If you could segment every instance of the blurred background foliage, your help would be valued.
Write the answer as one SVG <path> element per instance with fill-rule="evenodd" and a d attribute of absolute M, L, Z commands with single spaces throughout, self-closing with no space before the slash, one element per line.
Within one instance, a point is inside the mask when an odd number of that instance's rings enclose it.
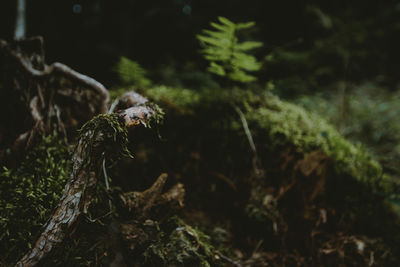
<path fill-rule="evenodd" d="M 218 89 L 226 85 L 219 77 L 205 71 L 209 65 L 200 52 L 203 47 L 196 37 L 204 29 L 209 29 L 209 23 L 217 21 L 219 15 L 236 22 L 254 21 L 256 25 L 243 33 L 241 41 L 258 41 L 264 45 L 254 50 L 254 55 L 262 65 L 260 71 L 252 73 L 258 81 L 241 87 L 255 90 L 272 90 L 282 98 L 292 101 L 320 114 L 337 127 L 342 134 L 356 142 L 363 142 L 380 159 L 386 171 L 399 177 L 398 161 L 400 157 L 400 105 L 399 101 L 400 83 L 400 1 L 391 0 L 381 1 L 340 0 L 335 2 L 311 0 L 307 1 L 223 0 L 157 0 L 149 1 L 127 0 L 116 1 L 96 0 L 37 0 L 27 2 L 27 36 L 42 35 L 46 39 L 47 62 L 60 61 L 95 78 L 110 88 L 115 88 L 128 84 L 134 84 L 138 87 L 148 87 L 154 84 L 180 88 L 203 89 Z M 15 17 L 15 0 L 3 0 L 0 9 L 0 38 L 11 39 Z M 127 80 L 119 79 L 118 73 L 129 72 L 139 73 L 137 77 L 126 75 Z"/>

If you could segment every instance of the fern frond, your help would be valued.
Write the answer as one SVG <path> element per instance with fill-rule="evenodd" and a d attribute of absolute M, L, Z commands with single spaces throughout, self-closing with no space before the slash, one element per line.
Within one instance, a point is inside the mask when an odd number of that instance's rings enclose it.
<path fill-rule="evenodd" d="M 204 58 L 210 62 L 208 69 L 208 71 L 214 74 L 225 77 L 231 80 L 239 82 L 250 82 L 255 80 L 257 78 L 247 73 L 257 71 L 261 68 L 261 64 L 257 61 L 255 57 L 249 54 L 249 51 L 263 46 L 262 42 L 250 41 L 239 42 L 237 35 L 238 31 L 249 29 L 255 26 L 255 22 L 235 23 L 224 17 L 218 17 L 219 23 L 213 22 L 210 25 L 216 30 L 203 30 L 202 34 L 196 35 L 197 39 L 201 42 L 204 47 L 202 51 Z"/>
<path fill-rule="evenodd" d="M 236 24 L 228 19 L 224 17 L 220 16 L 219 15 L 218 19 L 222 24 L 227 26 L 230 27 L 235 28 L 236 26 Z"/>
<path fill-rule="evenodd" d="M 236 45 L 235 50 L 246 51 L 261 47 L 264 45 L 260 42 L 252 41 L 246 41 L 241 43 L 240 43 Z"/>
<path fill-rule="evenodd" d="M 146 70 L 141 67 L 140 64 L 136 62 L 125 57 L 121 57 L 119 61 L 115 67 L 114 70 L 119 76 L 120 79 L 124 85 L 133 85 L 141 87 L 148 87 L 151 85 L 151 81 L 146 77 L 147 74 Z"/>
<path fill-rule="evenodd" d="M 251 28 L 255 26 L 255 22 L 247 22 L 245 23 L 237 23 L 236 25 L 236 29 L 238 30 L 247 29 Z"/>
<path fill-rule="evenodd" d="M 218 24 L 213 22 L 211 22 L 210 25 L 215 28 L 215 29 L 221 31 L 219 32 L 231 33 L 233 34 L 235 29 L 234 27 L 230 27 L 225 25 Z"/>
<path fill-rule="evenodd" d="M 226 74 L 226 73 L 223 67 L 220 65 L 214 62 L 211 62 L 209 68 L 207 69 L 211 72 L 221 76 L 225 76 Z"/>

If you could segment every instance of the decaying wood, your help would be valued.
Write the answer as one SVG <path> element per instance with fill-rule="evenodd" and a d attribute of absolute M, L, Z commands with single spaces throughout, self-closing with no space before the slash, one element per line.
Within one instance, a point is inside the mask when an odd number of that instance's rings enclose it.
<path fill-rule="evenodd" d="M 156 205 L 161 206 L 168 205 L 166 206 L 172 207 L 176 206 L 177 207 L 183 207 L 183 203 L 185 194 L 185 190 L 183 185 L 182 183 L 178 183 L 175 185 L 169 190 L 160 196 L 160 198 L 156 201 Z"/>
<path fill-rule="evenodd" d="M 167 179 L 168 174 L 162 173 L 158 178 L 153 184 L 150 188 L 142 192 L 128 192 L 120 194 L 120 198 L 129 211 L 137 215 L 136 219 L 140 219 L 141 217 L 145 217 L 147 213 L 150 209 L 158 208 L 164 206 L 168 206 L 168 209 L 183 207 L 183 203 L 185 192 L 183 185 L 184 184 L 178 183 L 166 192 L 162 194 L 163 189 Z"/>
<path fill-rule="evenodd" d="M 73 156 L 73 169 L 65 187 L 64 192 L 59 204 L 51 217 L 44 227 L 44 230 L 36 242 L 32 250 L 27 253 L 17 264 L 17 266 L 34 266 L 43 258 L 58 244 L 63 241 L 64 236 L 71 231 L 80 214 L 87 213 L 88 208 L 92 199 L 94 190 L 101 174 L 102 163 L 104 158 L 104 150 L 100 149 L 104 134 L 100 132 L 95 137 L 95 145 L 97 149 L 90 150 L 90 156 L 85 143 L 85 136 L 82 136 L 78 143 Z M 148 101 L 144 101 L 129 109 L 123 110 L 118 113 L 125 127 L 134 127 L 142 124 L 146 125 L 156 112 L 156 111 L 149 106 L 144 104 Z M 156 186 L 151 190 L 161 190 L 165 182 L 166 175 L 162 175 Z M 145 195 L 150 196 L 146 205 L 148 205 L 153 201 L 151 196 L 150 189 Z M 90 166 L 86 166 L 88 162 Z"/>
<path fill-rule="evenodd" d="M 157 220 L 162 222 L 163 218 L 168 218 L 169 214 L 183 207 L 183 202 L 185 194 L 185 190 L 183 184 L 179 183 L 176 184 L 163 194 L 162 192 L 167 178 L 167 174 L 163 173 L 157 179 L 150 188 L 142 192 L 128 192 L 119 194 L 119 198 L 122 200 L 122 207 L 129 211 L 130 217 L 135 219 L 131 219 L 119 223 L 118 232 L 122 240 L 128 248 L 132 251 L 148 242 L 153 242 L 152 239 L 158 234 L 154 230 L 158 228 Z"/>
<path fill-rule="evenodd" d="M 120 197 L 124 204 L 128 207 L 130 211 L 133 211 L 138 214 L 143 214 L 151 207 L 152 207 L 157 198 L 160 197 L 163 188 L 167 179 L 168 174 L 162 173 L 158 178 L 153 184 L 150 188 L 142 192 L 129 192 L 120 194 Z"/>

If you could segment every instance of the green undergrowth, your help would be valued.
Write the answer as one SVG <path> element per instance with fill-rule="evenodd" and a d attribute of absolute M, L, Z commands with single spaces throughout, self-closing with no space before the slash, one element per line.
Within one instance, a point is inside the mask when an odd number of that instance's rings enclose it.
<path fill-rule="evenodd" d="M 209 89 L 197 90 L 175 88 L 161 85 L 139 91 L 145 96 L 157 103 L 166 111 L 166 125 L 161 131 L 168 141 L 159 146 L 153 144 L 155 152 L 148 152 L 151 164 L 144 162 L 144 168 L 153 168 L 156 157 L 151 158 L 151 153 L 159 155 L 174 155 L 171 161 L 166 159 L 163 166 L 167 165 L 172 178 L 182 178 L 188 193 L 185 202 L 188 207 L 200 207 L 207 212 L 217 212 L 216 216 L 230 218 L 231 214 L 243 214 L 242 220 L 250 226 L 250 233 L 254 227 L 254 236 L 268 240 L 272 235 L 271 225 L 265 219 L 260 223 L 249 216 L 244 209 L 250 198 L 247 194 L 251 188 L 251 151 L 239 116 L 234 107 L 239 107 L 244 114 L 256 146 L 261 167 L 271 172 L 265 174 L 269 180 L 261 184 L 274 183 L 273 179 L 290 179 L 292 169 L 281 170 L 282 152 L 290 148 L 288 157 L 292 157 L 292 163 L 296 164 L 298 160 L 306 158 L 309 153 L 320 150 L 328 156 L 329 164 L 333 158 L 333 168 L 326 168 L 330 172 L 321 179 L 328 177 L 327 187 L 321 190 L 322 206 L 326 204 L 338 213 L 329 213 L 329 220 L 334 228 L 381 238 L 389 245 L 398 243 L 389 238 L 391 230 L 397 237 L 398 230 L 395 224 L 396 216 L 384 198 L 393 192 L 393 187 L 379 164 L 363 145 L 353 143 L 347 140 L 329 123 L 318 115 L 290 102 L 284 101 L 269 92 L 261 91 L 242 90 L 237 88 L 216 90 Z M 166 262 L 173 265 L 164 254 L 157 254 L 161 251 L 171 253 L 163 242 L 156 241 L 146 251 L 149 260 L 157 260 L 160 266 Z M 290 221 L 291 208 L 295 201 L 286 203 L 290 212 L 284 214 L 288 218 L 291 229 L 295 229 L 298 221 Z M 266 185 L 260 191 L 260 204 L 255 208 L 262 208 L 265 200 Z M 214 171 L 224 174 L 220 181 L 208 174 Z M 167 234 L 160 239 L 175 244 L 169 237 L 176 236 Z M 267 242 L 265 246 L 280 246 L 272 240 Z M 385 222 L 377 223 L 377 218 L 381 219 Z M 295 167 L 288 164 L 287 168 Z M 150 265 L 156 262 L 148 261 Z M 238 209 L 230 210 L 233 206 Z"/>
<path fill-rule="evenodd" d="M 333 160 L 333 168 L 329 170 L 329 186 L 325 189 L 334 195 L 327 197 L 329 203 L 340 211 L 341 216 L 351 216 L 364 219 L 363 227 L 359 227 L 360 220 L 351 219 L 342 224 L 349 229 L 367 234 L 383 237 L 391 243 L 390 235 L 377 225 L 375 215 L 367 210 L 375 211 L 393 233 L 397 237 L 398 230 L 392 220 L 397 220 L 391 205 L 384 199 L 396 193 L 396 186 L 384 172 L 381 166 L 364 145 L 351 142 L 342 136 L 335 127 L 317 114 L 310 112 L 298 105 L 280 99 L 276 96 L 268 92 L 255 92 L 237 89 L 227 90 L 196 90 L 173 88 L 165 86 L 159 86 L 142 91 L 143 94 L 158 103 L 166 110 L 167 121 L 178 121 L 169 131 L 174 131 L 179 123 L 183 125 L 190 120 L 189 127 L 196 127 L 197 134 L 201 133 L 200 141 L 193 141 L 204 145 L 196 151 L 207 151 L 205 147 L 209 141 L 211 146 L 218 143 L 218 150 L 213 149 L 211 154 L 202 153 L 199 159 L 206 158 L 210 161 L 219 161 L 219 151 L 225 151 L 222 156 L 221 167 L 221 173 L 226 173 L 231 180 L 238 185 L 244 185 L 246 177 L 235 171 L 229 173 L 229 169 L 233 169 L 237 166 L 248 164 L 248 160 L 251 156 L 250 147 L 238 114 L 234 110 L 233 105 L 237 105 L 244 114 L 257 149 L 260 162 L 267 169 L 280 169 L 280 166 L 271 166 L 269 159 L 279 158 L 288 147 L 296 149 L 290 156 L 306 157 L 311 152 L 321 150 Z M 224 169 L 224 165 L 229 165 L 229 158 L 233 158 L 231 168 Z M 192 130 L 186 129 L 180 134 L 190 135 Z M 206 202 L 203 198 L 204 190 L 198 196 L 201 202 Z M 270 183 L 273 174 L 266 173 Z M 269 228 L 264 222 L 261 230 Z M 199 165 L 212 168 L 210 164 Z M 217 201 L 224 202 L 219 195 Z M 280 178 L 285 175 L 283 169 Z M 204 129 L 203 123 L 208 125 Z M 264 200 L 265 194 L 260 197 Z M 264 193 L 265 188 L 259 192 Z M 226 131 L 220 130 L 225 127 Z M 366 218 L 365 214 L 371 217 Z"/>
<path fill-rule="evenodd" d="M 42 226 L 47 221 L 52 210 L 58 202 L 62 194 L 64 186 L 70 172 L 71 163 L 70 161 L 71 155 L 69 147 L 64 143 L 63 139 L 55 135 L 42 138 L 41 143 L 30 151 L 25 158 L 16 168 L 12 169 L 3 168 L 0 174 L 0 261 L 9 262 L 15 261 L 31 247 L 31 243 Z"/>
<path fill-rule="evenodd" d="M 376 157 L 382 165 L 385 172 L 392 176 L 392 180 L 399 180 L 400 176 L 400 169 L 398 164 L 400 157 L 400 118 L 398 114 L 400 110 L 400 94 L 392 91 L 374 82 L 370 82 L 352 86 L 348 92 L 342 92 L 338 98 L 337 94 L 329 93 L 319 93 L 309 96 L 303 96 L 295 99 L 296 103 L 306 108 L 321 115 L 338 128 L 340 133 L 352 140 L 361 140 Z"/>
<path fill-rule="evenodd" d="M 360 181 L 388 186 L 380 164 L 372 158 L 369 152 L 360 144 L 355 144 L 347 140 L 330 124 L 316 114 L 312 113 L 297 105 L 282 100 L 268 92 L 253 93 L 249 90 L 232 89 L 231 91 L 225 90 L 207 90 L 197 91 L 188 89 L 172 88 L 165 86 L 158 86 L 143 91 L 144 94 L 168 110 L 177 111 L 183 114 L 194 114 L 199 111 L 221 110 L 221 106 L 226 106 L 225 112 L 234 113 L 231 103 L 240 106 L 245 115 L 259 151 L 265 150 L 278 152 L 282 147 L 294 145 L 297 149 L 306 154 L 315 150 L 321 150 L 334 159 L 336 172 L 350 175 Z M 230 127 L 243 134 L 243 129 L 237 114 L 235 119 L 230 122 Z"/>
<path fill-rule="evenodd" d="M 201 267 L 220 266 L 217 262 L 214 254 L 215 252 L 213 247 L 210 243 L 210 237 L 199 230 L 192 227 L 184 222 L 178 217 L 174 216 L 167 221 L 164 226 L 164 231 L 159 233 L 159 240 L 147 247 L 144 253 L 144 264 L 147 266 L 196 266 Z"/>
<path fill-rule="evenodd" d="M 121 57 L 114 69 L 115 72 L 118 73 L 120 79 L 123 84 L 129 85 L 133 85 L 141 87 L 147 87 L 151 85 L 153 83 L 146 77 L 147 75 L 147 71 L 142 68 L 139 63 L 136 62 L 125 57 Z"/>
<path fill-rule="evenodd" d="M 132 232 L 127 235 L 128 239 L 134 243 L 125 242 L 119 243 L 122 239 L 117 241 L 111 232 L 115 231 L 119 233 L 117 221 L 123 220 L 117 215 L 102 218 L 95 222 L 91 222 L 87 220 L 83 221 L 77 231 L 79 231 L 72 236 L 65 239 L 63 247 L 59 247 L 54 253 L 52 257 L 46 259 L 43 263 L 44 266 L 91 266 L 95 265 L 106 266 L 119 263 L 120 264 L 124 263 L 130 266 L 190 266 L 197 267 L 224 266 L 221 262 L 221 258 L 216 257 L 217 251 L 211 243 L 211 238 L 198 229 L 186 224 L 183 220 L 176 216 L 169 217 L 162 223 L 148 219 L 142 222 L 134 221 L 128 224 Z M 125 249 L 120 251 L 116 248 L 123 245 Z M 118 252 L 124 252 L 118 256 Z"/>
<path fill-rule="evenodd" d="M 320 149 L 335 160 L 335 168 L 338 174 L 346 174 L 364 182 L 380 182 L 384 179 L 381 166 L 378 162 L 374 160 L 365 148 L 360 144 L 354 144 L 347 140 L 330 124 L 316 114 L 307 111 L 303 108 L 297 105 L 281 100 L 275 96 L 271 96 L 263 103 L 265 104 L 256 108 L 246 104 L 246 118 L 254 130 L 256 140 L 263 140 L 262 145 L 266 149 L 271 148 L 275 150 L 288 145 L 293 145 L 305 153 Z"/>

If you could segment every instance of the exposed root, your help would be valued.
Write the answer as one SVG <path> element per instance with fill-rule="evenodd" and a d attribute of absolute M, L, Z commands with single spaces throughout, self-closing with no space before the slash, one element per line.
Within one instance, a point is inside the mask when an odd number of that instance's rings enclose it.
<path fill-rule="evenodd" d="M 62 242 L 66 234 L 71 231 L 80 214 L 87 213 L 90 204 L 101 172 L 102 164 L 105 155 L 111 153 L 120 152 L 116 155 L 125 153 L 124 142 L 117 142 L 125 139 L 126 128 L 148 123 L 155 111 L 147 106 L 142 106 L 137 109 L 133 108 L 123 111 L 118 114 L 102 115 L 95 118 L 83 126 L 80 134 L 80 138 L 76 147 L 73 157 L 73 170 L 67 183 L 64 190 L 64 194 L 54 213 L 44 227 L 44 229 L 31 251 L 26 254 L 17 264 L 17 266 L 34 266 L 43 258 L 58 244 Z M 149 191 L 144 195 L 148 195 L 146 207 L 156 200 L 154 199 Z M 157 190 L 161 190 L 166 178 L 164 174 L 165 178 L 161 179 Z M 113 141 L 118 148 L 117 151 L 113 150 Z"/>
<path fill-rule="evenodd" d="M 2 130 L 0 128 L 0 135 L 5 136 L 0 142 L 0 148 L 8 153 L 2 153 L 1 161 L 5 160 L 4 156 L 13 156 L 17 158 L 35 144 L 38 136 L 55 132 L 64 135 L 65 139 L 70 141 L 75 138 L 76 130 L 98 113 L 107 113 L 109 101 L 109 94 L 102 84 L 89 77 L 79 73 L 60 63 L 55 63 L 49 66 L 45 64 L 43 45 L 43 40 L 40 36 L 9 43 L 0 39 L 0 72 L 0 86 L 4 87 L 0 92 Z M 11 111 L 14 115 L 13 119 L 9 118 Z M 11 102 L 15 105 L 21 106 L 11 106 Z"/>

